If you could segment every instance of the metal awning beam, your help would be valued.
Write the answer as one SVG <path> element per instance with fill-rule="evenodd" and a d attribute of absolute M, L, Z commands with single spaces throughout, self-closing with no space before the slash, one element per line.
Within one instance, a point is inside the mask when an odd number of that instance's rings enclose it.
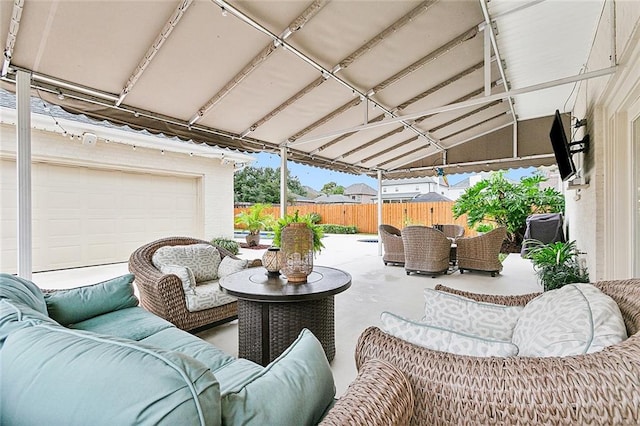
<path fill-rule="evenodd" d="M 7 35 L 6 43 L 3 55 L 3 62 L 0 76 L 1 75 L 3 77 L 7 75 L 13 54 L 15 43 L 17 39 L 24 2 L 24 0 L 14 0 L 11 18 Z"/>

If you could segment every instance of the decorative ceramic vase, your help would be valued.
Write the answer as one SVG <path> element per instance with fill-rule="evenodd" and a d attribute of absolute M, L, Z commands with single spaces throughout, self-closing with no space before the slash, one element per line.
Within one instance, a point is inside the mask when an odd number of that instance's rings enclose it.
<path fill-rule="evenodd" d="M 295 283 L 306 283 L 308 275 L 312 272 L 313 266 L 313 231 L 304 223 L 292 223 L 282 229 L 281 240 L 282 261 L 281 270 L 283 274 L 287 277 L 288 282 Z"/>
<path fill-rule="evenodd" d="M 282 263 L 282 254 L 280 248 L 276 247 L 269 247 L 262 257 L 263 266 L 265 267 L 269 276 L 274 276 L 276 277 L 280 275 L 280 271 Z"/>

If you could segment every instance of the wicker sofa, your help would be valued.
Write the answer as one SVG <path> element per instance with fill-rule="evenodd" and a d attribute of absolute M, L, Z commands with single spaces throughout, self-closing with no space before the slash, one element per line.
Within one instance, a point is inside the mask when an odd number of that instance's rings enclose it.
<path fill-rule="evenodd" d="M 170 237 L 157 240 L 143 246 L 134 251 L 130 257 L 129 264 L 129 271 L 135 275 L 135 283 L 139 289 L 141 304 L 144 308 L 158 316 L 172 323 L 182 330 L 190 331 L 219 324 L 233 320 L 237 318 L 237 302 L 233 301 L 220 306 L 198 311 L 191 312 L 187 309 L 186 300 L 181 280 L 175 274 L 164 274 L 154 266 L 152 259 L 153 255 L 160 247 L 199 244 L 211 244 L 207 241 L 186 237 Z M 222 258 L 229 256 L 236 258 L 224 248 L 216 246 Z M 259 259 L 249 266 L 257 266 L 261 264 Z"/>
<path fill-rule="evenodd" d="M 405 261 L 404 247 L 402 239 L 401 231 L 397 228 L 391 225 L 383 224 L 379 226 L 379 233 L 384 248 L 383 261 L 385 265 L 391 264 L 394 265 L 404 265 Z"/>
<path fill-rule="evenodd" d="M 539 358 L 531 357 L 487 358 L 457 355 L 426 349 L 391 336 L 374 327 L 367 328 L 360 337 L 356 350 L 356 362 L 359 366 L 370 359 L 388 360 L 406 374 L 415 392 L 414 412 L 411 425 L 467 424 L 640 424 L 640 279 L 598 282 L 594 285 L 614 299 L 620 309 L 629 337 L 622 342 L 595 353 L 576 356 Z M 437 285 L 436 289 L 487 302 L 512 306 L 525 304 L 538 295 L 502 296 L 475 294 L 455 290 Z"/>

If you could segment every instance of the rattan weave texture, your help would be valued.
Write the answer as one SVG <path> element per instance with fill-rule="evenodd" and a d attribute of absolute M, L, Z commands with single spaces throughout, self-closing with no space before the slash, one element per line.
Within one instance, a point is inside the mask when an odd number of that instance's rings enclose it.
<path fill-rule="evenodd" d="M 405 255 L 405 269 L 407 273 L 416 272 L 431 274 L 446 273 L 449 268 L 451 241 L 442 232 L 430 227 L 422 226 L 407 226 L 402 231 L 402 237 L 404 245 Z"/>
<path fill-rule="evenodd" d="M 132 253 L 129 262 L 129 271 L 135 275 L 135 281 L 140 293 L 141 305 L 149 311 L 171 322 L 179 328 L 187 331 L 196 329 L 213 324 L 229 321 L 237 318 L 237 301 L 213 308 L 195 312 L 189 312 L 186 307 L 185 297 L 181 281 L 177 276 L 172 274 L 166 275 L 160 272 L 152 263 L 152 257 L 156 250 L 164 246 L 171 246 L 197 244 L 211 244 L 207 241 L 186 237 L 169 237 L 152 242 L 139 248 Z M 229 256 L 237 258 L 224 248 L 216 246 L 220 252 L 221 257 Z"/>
<path fill-rule="evenodd" d="M 383 224 L 379 226 L 379 231 L 384 250 L 383 259 L 384 265 L 393 264 L 404 265 L 405 261 L 404 249 L 404 245 L 402 240 L 401 231 L 397 228 L 390 225 Z"/>
<path fill-rule="evenodd" d="M 368 360 L 359 369 L 357 378 L 348 388 L 344 395 L 339 399 L 319 425 L 324 426 L 352 425 L 371 426 L 387 426 L 394 425 L 403 426 L 409 424 L 413 409 L 413 393 L 410 384 L 404 375 L 391 364 L 380 360 Z"/>
<path fill-rule="evenodd" d="M 603 424 L 640 425 L 640 279 L 598 282 L 594 284 L 616 301 L 623 315 L 629 338 L 599 352 L 580 356 L 539 358 L 512 357 L 508 358 L 460 356 L 419 347 L 389 335 L 374 327 L 367 328 L 359 338 L 356 350 L 356 362 L 359 366 L 372 359 L 384 360 L 394 365 L 405 374 L 412 386 L 415 396 L 414 413 L 410 423 L 418 425 L 503 424 L 535 424 L 566 425 Z M 537 295 L 509 296 L 475 295 L 437 286 L 437 289 L 470 296 L 477 300 L 521 306 Z"/>
<path fill-rule="evenodd" d="M 505 227 L 500 227 L 490 231 L 485 234 L 472 237 L 462 238 L 456 239 L 457 249 L 457 265 L 461 273 L 465 270 L 474 270 L 491 272 L 493 276 L 502 270 L 502 263 L 500 262 L 499 255 L 502 244 L 507 235 Z"/>

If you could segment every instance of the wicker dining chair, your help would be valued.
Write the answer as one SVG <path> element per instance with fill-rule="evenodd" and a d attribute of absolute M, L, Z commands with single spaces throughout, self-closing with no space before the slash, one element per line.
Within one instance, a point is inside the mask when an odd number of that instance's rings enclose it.
<path fill-rule="evenodd" d="M 499 254 L 504 240 L 506 237 L 506 228 L 500 227 L 490 231 L 485 234 L 472 237 L 460 238 L 456 238 L 457 252 L 457 265 L 461 275 L 466 270 L 473 270 L 490 272 L 493 278 L 502 270 L 502 264 L 499 258 Z"/>
<path fill-rule="evenodd" d="M 160 247 L 197 244 L 212 244 L 206 241 L 187 237 L 170 237 L 154 241 L 143 246 L 134 251 L 130 257 L 129 264 L 129 271 L 135 275 L 135 283 L 140 293 L 140 302 L 143 307 L 156 315 L 167 320 L 183 330 L 191 331 L 231 321 L 237 318 L 237 302 L 235 301 L 219 306 L 195 312 L 188 311 L 182 283 L 176 275 L 170 274 L 164 274 L 153 265 L 152 260 L 153 255 Z M 215 246 L 220 253 L 221 257 L 230 256 L 235 259 L 237 258 L 223 247 Z M 253 261 L 252 266 L 257 266 L 258 262 Z"/>
<path fill-rule="evenodd" d="M 438 229 L 442 231 L 445 235 L 447 237 L 454 240 L 457 238 L 464 236 L 465 230 L 463 226 L 455 224 L 445 224 L 441 225 L 438 225 Z"/>
<path fill-rule="evenodd" d="M 379 234 L 384 248 L 383 261 L 385 265 L 391 264 L 394 265 L 404 265 L 405 261 L 404 249 L 404 245 L 402 240 L 401 231 L 397 228 L 391 225 L 383 224 L 379 226 Z"/>
<path fill-rule="evenodd" d="M 511 424 L 578 425 L 588 424 L 640 425 L 640 279 L 603 281 L 594 285 L 614 299 L 620 309 L 629 338 L 598 352 L 583 355 L 563 357 L 478 357 L 458 355 L 426 349 L 387 334 L 375 327 L 370 327 L 361 334 L 356 349 L 356 364 L 360 365 L 373 358 L 393 363 L 408 379 L 414 391 L 414 413 L 410 423 L 414 425 Z M 435 288 L 480 301 L 508 305 L 523 305 L 538 295 L 502 296 L 476 294 L 454 290 L 440 285 Z"/>
<path fill-rule="evenodd" d="M 434 279 L 437 274 L 448 272 L 450 264 L 450 260 L 451 240 L 446 237 L 442 232 L 434 228 L 423 226 L 407 226 L 402 231 L 402 237 L 404 245 L 405 255 L 405 268 L 407 275 L 414 273 L 420 273 L 431 274 Z"/>

